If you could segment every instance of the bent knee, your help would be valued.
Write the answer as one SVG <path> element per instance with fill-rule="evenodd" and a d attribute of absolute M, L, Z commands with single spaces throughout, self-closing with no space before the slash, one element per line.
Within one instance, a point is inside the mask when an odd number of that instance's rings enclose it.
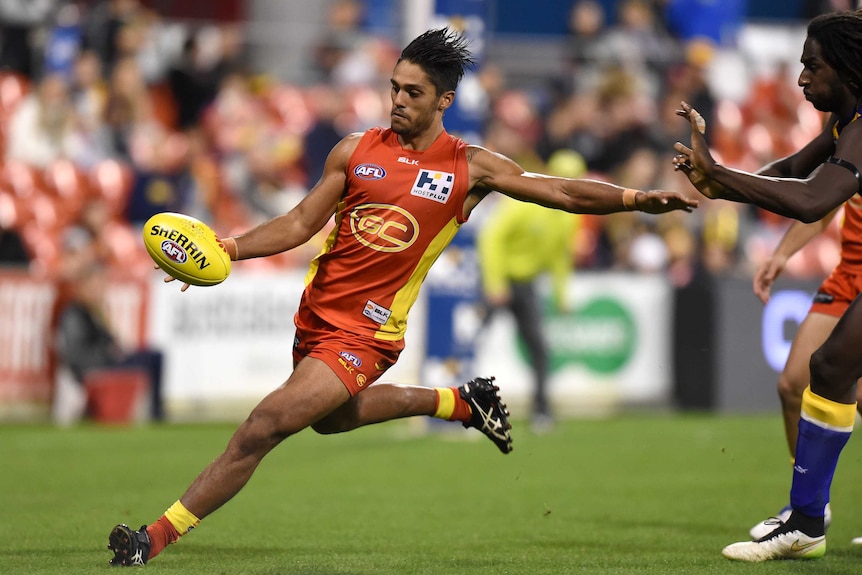
<path fill-rule="evenodd" d="M 334 434 L 343 431 L 337 427 L 330 422 L 326 421 L 321 421 L 312 425 L 311 428 L 317 433 L 323 435 Z"/>
<path fill-rule="evenodd" d="M 847 365 L 838 358 L 831 356 L 825 347 L 821 347 L 812 354 L 809 365 L 811 374 L 811 384 L 813 389 L 818 392 L 829 391 L 842 391 L 854 385 L 858 377 L 852 365 Z"/>
<path fill-rule="evenodd" d="M 270 450 L 296 431 L 291 429 L 289 424 L 281 418 L 269 413 L 254 410 L 241 425 L 236 434 L 236 448 L 243 454 L 254 454 Z"/>
<path fill-rule="evenodd" d="M 358 427 L 358 421 L 348 415 L 342 414 L 332 414 L 311 425 L 311 427 L 316 433 L 324 435 L 334 434 L 349 431 Z"/>
<path fill-rule="evenodd" d="M 780 397 L 785 400 L 801 400 L 804 390 L 809 384 L 808 378 L 795 377 L 786 373 L 782 373 L 778 381 L 777 390 Z"/>

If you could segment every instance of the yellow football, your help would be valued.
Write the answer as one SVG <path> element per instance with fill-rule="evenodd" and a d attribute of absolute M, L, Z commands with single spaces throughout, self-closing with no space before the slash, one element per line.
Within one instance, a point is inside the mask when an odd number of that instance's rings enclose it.
<path fill-rule="evenodd" d="M 230 258 L 221 241 L 210 227 L 195 218 L 179 213 L 164 212 L 152 216 L 145 224 L 143 230 L 143 240 L 148 253 L 163 271 L 180 281 L 197 286 L 209 286 L 219 284 L 227 278 L 231 270 Z"/>

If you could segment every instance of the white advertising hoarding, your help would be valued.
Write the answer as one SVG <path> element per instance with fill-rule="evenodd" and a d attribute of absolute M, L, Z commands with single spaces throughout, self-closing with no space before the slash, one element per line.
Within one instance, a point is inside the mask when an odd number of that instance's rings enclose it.
<path fill-rule="evenodd" d="M 292 348 L 295 334 L 294 317 L 304 286 L 304 270 L 273 273 L 236 270 L 224 283 L 210 287 L 193 287 L 181 294 L 179 281 L 166 285 L 156 279 L 151 286 L 150 327 L 149 342 L 165 352 L 164 396 L 168 415 L 171 419 L 216 419 L 241 417 L 264 396 L 284 382 L 292 371 Z M 407 335 L 408 345 L 397 365 L 388 371 L 384 379 L 417 384 L 418 364 L 422 354 L 421 337 L 423 308 L 417 304 L 410 316 L 411 326 Z"/>
<path fill-rule="evenodd" d="M 585 415 L 606 413 L 626 404 L 666 404 L 669 400 L 673 379 L 671 340 L 672 292 L 665 276 L 621 273 L 581 273 L 572 275 L 568 290 L 570 305 L 565 313 L 545 313 L 545 330 L 550 350 L 551 375 L 548 383 L 551 405 L 560 414 Z M 476 367 L 479 374 L 495 375 L 514 415 L 527 415 L 533 388 L 533 375 L 525 355 L 519 346 L 514 321 L 505 314 L 496 314 L 478 343 Z"/>

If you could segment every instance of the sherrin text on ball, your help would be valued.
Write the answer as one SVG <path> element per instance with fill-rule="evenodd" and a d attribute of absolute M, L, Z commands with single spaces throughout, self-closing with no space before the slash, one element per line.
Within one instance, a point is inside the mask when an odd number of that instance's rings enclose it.
<path fill-rule="evenodd" d="M 230 258 L 221 241 L 210 227 L 195 218 L 180 213 L 164 212 L 152 216 L 145 224 L 143 230 L 143 240 L 149 254 L 162 270 L 178 280 L 195 286 L 210 286 L 223 282 L 231 272 Z"/>

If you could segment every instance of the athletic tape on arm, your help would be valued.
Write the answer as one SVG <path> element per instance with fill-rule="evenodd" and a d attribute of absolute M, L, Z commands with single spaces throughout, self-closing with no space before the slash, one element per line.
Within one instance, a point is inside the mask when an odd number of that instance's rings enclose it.
<path fill-rule="evenodd" d="M 859 171 L 854 164 L 845 160 L 832 156 L 830 156 L 825 162 L 837 165 L 848 170 L 853 174 L 857 181 L 859 185 L 859 191 L 862 191 L 862 175 Z"/>

